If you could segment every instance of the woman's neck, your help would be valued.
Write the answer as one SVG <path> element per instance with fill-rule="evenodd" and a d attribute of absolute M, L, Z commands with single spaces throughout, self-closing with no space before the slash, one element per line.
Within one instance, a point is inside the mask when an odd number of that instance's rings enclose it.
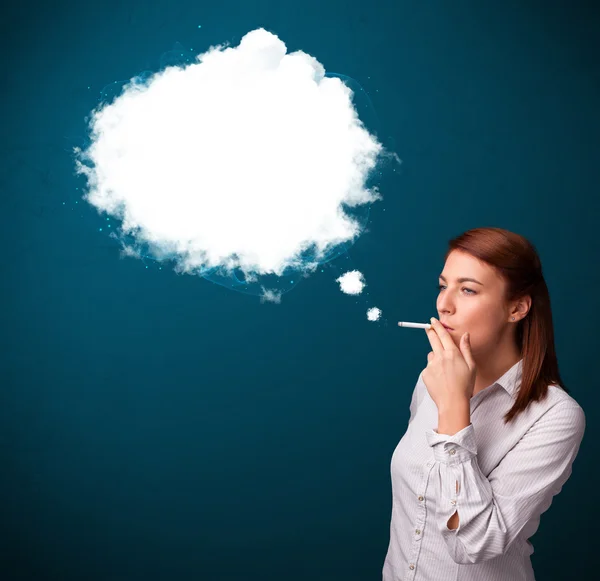
<path fill-rule="evenodd" d="M 515 345 L 513 348 L 500 350 L 501 355 L 496 354 L 495 356 L 490 356 L 486 358 L 486 364 L 483 365 L 477 364 L 477 372 L 473 396 L 495 383 L 501 377 L 522 358 Z"/>

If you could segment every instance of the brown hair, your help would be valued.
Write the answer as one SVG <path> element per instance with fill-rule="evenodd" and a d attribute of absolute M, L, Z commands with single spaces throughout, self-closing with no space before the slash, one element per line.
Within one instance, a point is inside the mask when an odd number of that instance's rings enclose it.
<path fill-rule="evenodd" d="M 514 301 L 528 294 L 531 298 L 531 305 L 527 316 L 517 323 L 516 339 L 523 361 L 523 371 L 521 385 L 515 403 L 503 418 L 506 424 L 527 408 L 530 402 L 542 400 L 546 397 L 549 385 L 559 385 L 565 392 L 570 393 L 561 380 L 555 351 L 553 325 L 549 292 L 542 273 L 541 263 L 534 245 L 518 234 L 499 228 L 488 227 L 472 229 L 449 241 L 449 248 L 446 254 L 445 260 L 453 250 L 463 251 L 492 266 L 499 272 L 507 283 L 505 300 Z"/>

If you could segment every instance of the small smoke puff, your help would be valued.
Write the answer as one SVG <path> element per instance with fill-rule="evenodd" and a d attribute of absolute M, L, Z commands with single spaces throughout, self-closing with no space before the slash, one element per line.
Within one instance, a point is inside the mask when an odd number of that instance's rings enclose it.
<path fill-rule="evenodd" d="M 262 294 L 260 299 L 261 303 L 268 302 L 272 302 L 277 304 L 281 303 L 281 299 L 282 293 L 280 292 L 262 287 L 263 294 Z"/>
<path fill-rule="evenodd" d="M 373 307 L 367 311 L 367 317 L 369 321 L 376 321 L 380 319 L 381 313 L 382 312 L 379 308 L 375 307 Z"/>
<path fill-rule="evenodd" d="M 336 280 L 340 285 L 341 291 L 347 294 L 356 295 L 361 293 L 365 285 L 364 279 L 362 273 L 356 270 L 345 273 Z"/>

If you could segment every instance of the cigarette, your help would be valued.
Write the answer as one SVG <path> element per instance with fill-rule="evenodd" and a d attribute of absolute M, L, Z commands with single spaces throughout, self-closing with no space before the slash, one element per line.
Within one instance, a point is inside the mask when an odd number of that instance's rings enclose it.
<path fill-rule="evenodd" d="M 408 322 L 398 322 L 398 326 L 403 327 L 413 328 L 424 329 L 429 329 L 431 326 L 431 324 L 416 323 Z"/>

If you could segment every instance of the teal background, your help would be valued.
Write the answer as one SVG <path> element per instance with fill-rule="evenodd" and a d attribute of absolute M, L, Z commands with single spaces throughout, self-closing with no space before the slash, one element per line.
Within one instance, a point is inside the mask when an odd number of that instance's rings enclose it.
<path fill-rule="evenodd" d="M 406 429 L 411 394 L 430 348 L 424 332 L 396 328 L 397 320 L 425 321 L 435 313 L 436 286 L 448 240 L 471 227 L 496 226 L 520 233 L 537 245 L 550 291 L 560 369 L 566 385 L 587 414 L 587 431 L 571 478 L 542 519 L 532 558 L 537 580 L 590 579 L 597 573 L 598 393 L 598 188 L 600 143 L 599 13 L 593 2 L 374 1 L 138 2 L 10 3 L 0 13 L 0 39 L 5 64 L 0 79 L 0 218 L 3 307 L 0 311 L 0 580 L 123 581 L 363 581 L 379 579 L 389 539 L 391 454 Z M 246 32 L 261 26 L 280 36 L 290 51 L 301 49 L 316 57 L 328 71 L 353 77 L 369 94 L 385 135 L 403 161 L 401 171 L 382 182 L 383 201 L 373 204 L 368 230 L 334 266 L 301 282 L 276 305 L 133 259 L 119 260 L 117 246 L 98 228 L 101 218 L 79 198 L 70 149 L 86 133 L 85 119 L 105 85 L 156 67 L 159 57 L 177 41 L 199 53 L 228 40 L 234 46 Z M 349 267 L 363 271 L 369 294 L 357 298 L 342 294 L 333 276 Z M 384 311 L 381 323 L 368 322 L 364 311 L 373 304 Z"/>

